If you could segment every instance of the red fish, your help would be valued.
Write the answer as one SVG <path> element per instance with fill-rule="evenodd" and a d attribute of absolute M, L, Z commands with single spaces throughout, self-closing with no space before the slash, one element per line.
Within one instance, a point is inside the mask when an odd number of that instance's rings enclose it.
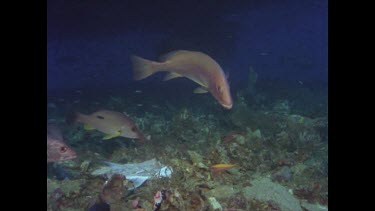
<path fill-rule="evenodd" d="M 60 129 L 53 125 L 47 125 L 47 163 L 50 162 L 56 162 L 73 159 L 77 157 L 76 153 L 67 145 L 64 142 Z"/>
<path fill-rule="evenodd" d="M 143 79 L 157 72 L 165 71 L 169 72 L 163 80 L 167 80 L 180 77 L 185 77 L 199 84 L 201 86 L 194 90 L 194 93 L 205 93 L 210 92 L 219 103 L 226 109 L 231 109 L 233 104 L 228 83 L 225 75 L 219 64 L 209 56 L 203 53 L 194 51 L 178 50 L 179 51 L 174 51 L 162 56 L 158 62 L 147 60 L 137 56 L 132 56 L 131 59 L 133 63 L 134 79 L 139 80 Z"/>

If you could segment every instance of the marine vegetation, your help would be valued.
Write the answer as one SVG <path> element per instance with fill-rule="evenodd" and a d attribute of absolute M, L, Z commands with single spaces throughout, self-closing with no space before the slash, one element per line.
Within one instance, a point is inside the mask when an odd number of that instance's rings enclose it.
<path fill-rule="evenodd" d="M 298 104 L 304 101 L 303 97 L 292 99 L 288 96 L 276 98 L 272 95 L 258 82 L 256 92 L 252 93 L 252 98 L 265 97 L 256 104 L 248 105 L 252 100 L 246 95 L 236 94 L 235 103 L 231 111 L 216 109 L 214 105 L 192 100 L 183 106 L 172 103 L 162 104 L 158 98 L 144 97 L 142 103 L 153 108 L 146 112 L 140 112 L 143 108 L 138 107 L 125 100 L 142 93 L 129 92 L 129 96 L 118 97 L 118 102 L 114 108 L 113 95 L 105 94 L 92 97 L 83 95 L 79 103 L 68 105 L 71 100 L 65 98 L 63 102 L 53 97 L 49 98 L 48 114 L 49 121 L 57 122 L 60 129 L 64 136 L 64 143 L 77 153 L 74 159 L 58 159 L 48 163 L 47 198 L 47 210 L 93 210 L 109 206 L 111 210 L 258 210 L 309 210 L 314 208 L 327 209 L 328 201 L 328 159 L 327 155 L 328 145 L 326 107 L 314 115 L 308 111 L 302 113 Z M 79 124 L 68 124 L 64 121 L 67 113 L 55 111 L 66 106 L 70 109 L 79 110 L 90 102 L 99 102 L 92 104 L 87 112 L 94 112 L 104 108 L 116 109 L 122 116 L 124 111 L 134 126 L 150 138 L 141 145 L 136 136 L 123 135 L 123 130 L 119 133 L 112 133 L 111 137 L 103 139 L 104 133 L 109 134 L 90 120 L 86 126 Z M 122 169 L 128 165 L 140 165 L 149 159 L 161 164 L 141 182 Z M 120 124 L 106 124 L 116 131 L 122 124 L 129 125 L 127 120 Z M 141 175 L 149 171 L 145 167 L 132 172 Z M 159 176 L 169 168 L 169 176 Z M 87 130 L 90 124 L 99 130 Z M 169 107 L 163 113 L 159 112 L 162 107 Z M 104 170 L 108 173 L 102 174 L 94 173 Z M 103 121 L 99 116 L 95 121 Z"/>

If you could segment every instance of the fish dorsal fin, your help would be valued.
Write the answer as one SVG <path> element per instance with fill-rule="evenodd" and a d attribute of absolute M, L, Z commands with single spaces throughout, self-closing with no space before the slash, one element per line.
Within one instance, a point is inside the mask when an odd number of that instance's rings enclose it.
<path fill-rule="evenodd" d="M 60 129 L 56 126 L 58 125 L 52 124 L 47 124 L 47 135 L 48 135 L 54 138 L 54 139 L 63 140 L 63 136 Z"/>
<path fill-rule="evenodd" d="M 164 78 L 163 81 L 167 81 L 175 78 L 184 77 L 182 75 L 172 72 L 168 73 Z"/>
<path fill-rule="evenodd" d="M 95 128 L 87 124 L 84 124 L 84 129 L 87 130 L 94 130 Z"/>
<path fill-rule="evenodd" d="M 201 94 L 206 93 L 209 91 L 207 89 L 201 86 L 201 87 L 196 88 L 193 92 L 194 93 Z"/>
<path fill-rule="evenodd" d="M 162 62 L 164 62 L 168 60 L 172 57 L 185 54 L 188 53 L 192 52 L 191 51 L 181 50 L 174 50 L 176 51 L 172 51 L 159 57 L 159 61 Z"/>
<path fill-rule="evenodd" d="M 117 130 L 119 131 L 115 131 L 117 132 L 113 134 L 108 134 L 103 137 L 103 140 L 106 140 L 114 138 L 120 136 L 122 132 L 121 130 Z"/>

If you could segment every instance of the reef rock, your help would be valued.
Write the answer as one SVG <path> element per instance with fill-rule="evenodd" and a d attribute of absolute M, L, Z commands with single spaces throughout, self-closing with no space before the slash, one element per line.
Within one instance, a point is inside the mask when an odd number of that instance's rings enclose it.
<path fill-rule="evenodd" d="M 275 203 L 283 210 L 287 210 L 302 211 L 299 200 L 294 197 L 288 190 L 287 188 L 279 184 L 273 182 L 268 178 L 260 178 L 250 182 L 252 186 L 243 188 L 243 194 L 248 198 L 252 198 L 257 200 L 266 202 L 267 201 L 271 201 Z"/>
<path fill-rule="evenodd" d="M 212 211 L 222 211 L 223 209 L 219 202 L 215 199 L 217 198 L 211 197 L 209 197 L 209 202 L 210 206 L 209 210 Z"/>
<path fill-rule="evenodd" d="M 221 185 L 207 192 L 205 195 L 209 197 L 214 197 L 220 200 L 220 199 L 224 199 L 229 198 L 233 195 L 238 192 L 232 187 L 234 186 L 228 185 Z"/>
<path fill-rule="evenodd" d="M 305 210 L 310 211 L 328 211 L 328 208 L 325 206 L 323 206 L 319 204 L 313 204 L 305 202 L 302 202 L 301 205 Z"/>

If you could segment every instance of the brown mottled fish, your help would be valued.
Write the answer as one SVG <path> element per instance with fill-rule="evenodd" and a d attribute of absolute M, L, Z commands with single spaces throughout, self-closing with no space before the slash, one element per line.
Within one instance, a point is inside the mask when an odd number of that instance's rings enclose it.
<path fill-rule="evenodd" d="M 77 112 L 75 117 L 75 121 L 82 123 L 84 123 L 84 128 L 88 130 L 96 129 L 106 134 L 103 139 L 105 140 L 121 136 L 122 137 L 138 139 L 142 142 L 145 140 L 145 137 L 135 124 L 134 121 L 124 114 L 119 112 L 107 110 L 100 110 L 94 113 L 87 115 Z"/>
<path fill-rule="evenodd" d="M 173 51 L 161 57 L 158 62 L 147 60 L 133 55 L 131 58 L 133 65 L 134 79 L 139 80 L 143 79 L 155 73 L 164 71 L 169 72 L 164 79 L 166 81 L 174 78 L 185 77 L 199 84 L 201 86 L 194 90 L 194 93 L 205 93 L 210 92 L 219 103 L 226 109 L 231 109 L 233 104 L 228 83 L 225 75 L 219 64 L 209 56 L 203 53 L 194 51 L 179 50 L 177 51 Z"/>
<path fill-rule="evenodd" d="M 75 152 L 68 146 L 64 143 L 63 137 L 61 132 L 59 128 L 56 126 L 51 124 L 47 124 L 47 163 L 50 162 L 56 162 L 73 159 L 77 157 Z"/>

